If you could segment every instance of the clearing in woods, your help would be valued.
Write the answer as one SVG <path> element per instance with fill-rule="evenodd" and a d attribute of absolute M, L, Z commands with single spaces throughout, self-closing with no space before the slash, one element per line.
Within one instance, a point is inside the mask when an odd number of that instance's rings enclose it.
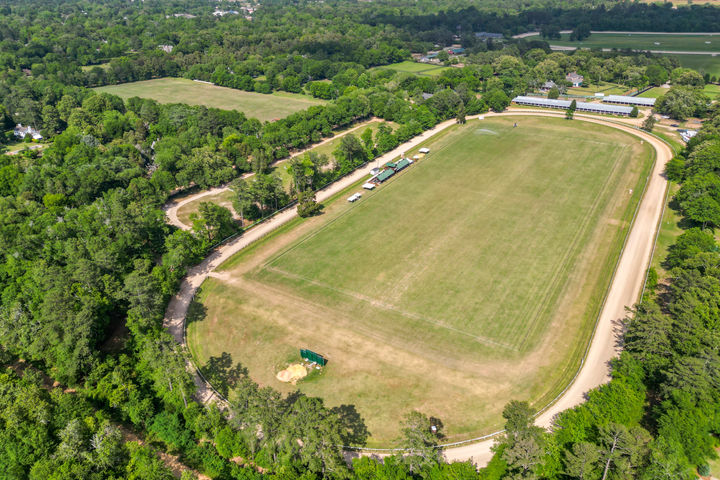
<path fill-rule="evenodd" d="M 182 78 L 169 78 L 163 78 L 115 85 L 111 85 L 95 88 L 95 90 L 117 95 L 124 99 L 135 97 L 149 98 L 165 104 L 176 103 L 182 103 L 243 112 L 248 118 L 256 118 L 262 121 L 268 121 L 285 117 L 293 113 L 326 102 L 308 96 L 283 92 L 276 94 L 263 94 L 212 85 Z"/>
<path fill-rule="evenodd" d="M 292 222 L 229 260 L 204 283 L 188 316 L 188 343 L 195 360 L 214 379 L 224 378 L 210 366 L 239 361 L 256 381 L 287 393 L 295 388 L 309 395 L 322 397 L 328 406 L 353 405 L 364 419 L 371 434 L 369 446 L 391 446 L 399 436 L 400 418 L 413 408 L 443 420 L 448 442 L 496 431 L 502 424 L 501 411 L 508 399 L 529 400 L 538 409 L 554 398 L 574 375 L 591 334 L 625 236 L 652 163 L 652 149 L 627 133 L 595 124 L 551 118 L 511 117 L 471 121 L 436 135 L 426 144 L 432 153 L 352 205 L 344 200 L 356 187 L 329 204 L 322 216 Z M 299 360 L 298 348 L 308 348 L 325 356 L 329 362 L 323 370 L 314 370 L 294 387 L 274 378 L 280 370 Z"/>

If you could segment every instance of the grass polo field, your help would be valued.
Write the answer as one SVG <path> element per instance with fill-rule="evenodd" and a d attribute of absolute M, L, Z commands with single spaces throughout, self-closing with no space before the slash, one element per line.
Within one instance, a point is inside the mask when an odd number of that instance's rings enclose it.
<path fill-rule="evenodd" d="M 124 99 L 135 97 L 150 98 L 162 103 L 183 103 L 191 105 L 202 105 L 215 108 L 240 111 L 250 118 L 256 118 L 262 121 L 268 121 L 285 117 L 293 113 L 326 102 L 308 96 L 283 92 L 271 94 L 263 94 L 222 87 L 180 78 L 162 78 L 151 80 L 99 87 L 94 90 L 117 95 Z"/>
<path fill-rule="evenodd" d="M 549 40 L 550 45 L 569 46 L 583 48 L 605 48 L 680 51 L 716 52 L 720 50 L 720 35 L 682 35 L 655 33 L 650 34 L 640 33 L 593 33 L 590 37 L 579 42 L 569 40 L 569 34 L 563 34 L 561 40 Z"/>
<path fill-rule="evenodd" d="M 502 424 L 501 411 L 508 399 L 530 400 L 538 409 L 554 398 L 574 375 L 587 344 L 653 158 L 652 148 L 627 133 L 595 124 L 551 118 L 507 117 L 476 121 L 448 129 L 426 143 L 430 154 L 351 205 L 344 198 L 361 188 L 350 189 L 329 203 L 323 216 L 292 222 L 229 260 L 205 282 L 192 307 L 187 326 L 188 343 L 196 361 L 210 377 L 222 379 L 222 369 L 237 361 L 260 383 L 287 392 L 298 389 L 307 394 L 322 397 L 329 406 L 352 405 L 365 420 L 371 435 L 369 446 L 391 446 L 398 437 L 401 416 L 414 408 L 444 421 L 448 442 L 496 431 Z M 327 357 L 327 367 L 313 371 L 295 386 L 277 382 L 276 373 L 299 360 L 299 348 L 308 348 Z"/>

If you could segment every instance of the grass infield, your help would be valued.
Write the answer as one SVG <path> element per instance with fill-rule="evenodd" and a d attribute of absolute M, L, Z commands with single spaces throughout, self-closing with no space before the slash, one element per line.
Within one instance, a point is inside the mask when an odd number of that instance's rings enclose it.
<path fill-rule="evenodd" d="M 161 103 L 183 103 L 191 105 L 202 105 L 216 108 L 241 111 L 251 118 L 256 118 L 262 121 L 268 121 L 285 117 L 293 113 L 326 102 L 308 96 L 283 92 L 276 94 L 262 94 L 212 85 L 181 78 L 162 78 L 151 80 L 99 87 L 94 90 L 113 94 L 125 99 L 135 96 L 154 99 Z"/>
<path fill-rule="evenodd" d="M 668 35 L 657 33 L 652 34 L 632 33 L 594 33 L 588 38 L 580 42 L 569 40 L 569 34 L 563 34 L 561 40 L 551 40 L 550 45 L 569 46 L 583 48 L 604 48 L 679 51 L 715 52 L 720 51 L 720 35 Z"/>
<path fill-rule="evenodd" d="M 200 367 L 225 354 L 249 369 L 254 380 L 286 392 L 296 389 L 324 398 L 329 406 L 354 404 L 371 431 L 370 446 L 390 446 L 399 435 L 399 417 L 414 408 L 443 420 L 449 442 L 490 432 L 501 426 L 500 412 L 509 399 L 529 399 L 538 409 L 556 396 L 573 376 L 587 344 L 625 236 L 653 160 L 652 149 L 627 133 L 590 123 L 548 118 L 509 117 L 476 121 L 446 130 L 429 141 L 430 155 L 352 205 L 343 200 L 355 187 L 328 204 L 322 216 L 297 222 L 226 263 L 197 295 L 188 329 L 188 346 Z M 275 373 L 298 358 L 298 348 L 309 348 L 328 357 L 328 366 L 294 386 L 277 383 Z"/>
<path fill-rule="evenodd" d="M 382 69 L 391 69 L 400 72 L 412 73 L 417 75 L 432 76 L 436 76 L 453 67 L 446 67 L 442 65 L 422 63 L 411 61 L 405 61 L 378 67 L 376 67 Z"/>

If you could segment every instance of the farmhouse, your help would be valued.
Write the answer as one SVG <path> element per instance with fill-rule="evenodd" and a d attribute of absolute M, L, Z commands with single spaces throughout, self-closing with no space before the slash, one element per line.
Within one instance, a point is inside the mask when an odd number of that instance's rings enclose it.
<path fill-rule="evenodd" d="M 584 77 L 581 75 L 577 74 L 577 72 L 571 72 L 566 75 L 566 80 L 571 83 L 573 87 L 580 87 L 584 81 Z"/>
<path fill-rule="evenodd" d="M 576 111 L 615 115 L 629 116 L 632 111 L 632 107 L 613 105 L 609 105 L 598 103 L 576 102 Z M 540 97 L 519 96 L 512 99 L 513 102 L 520 105 L 524 105 L 549 108 L 565 109 L 569 108 L 571 104 L 571 100 L 562 100 L 548 99 Z"/>
<path fill-rule="evenodd" d="M 20 138 L 24 139 L 28 134 L 34 140 L 40 140 L 43 138 L 39 131 L 30 126 L 23 126 L 22 124 L 18 124 L 14 130 L 14 136 Z"/>
<path fill-rule="evenodd" d="M 653 107 L 656 101 L 656 98 L 648 98 L 638 97 L 619 95 L 608 95 L 607 97 L 603 98 L 603 102 L 608 103 L 633 105 L 640 106 Z"/>

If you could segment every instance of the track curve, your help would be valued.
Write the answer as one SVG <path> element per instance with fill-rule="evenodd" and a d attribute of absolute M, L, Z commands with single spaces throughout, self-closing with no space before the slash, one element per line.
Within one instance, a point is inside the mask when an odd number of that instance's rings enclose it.
<path fill-rule="evenodd" d="M 619 353 L 617 342 L 617 322 L 626 316 L 626 308 L 635 304 L 641 294 L 655 242 L 655 236 L 664 206 L 667 182 L 663 174 L 665 165 L 674 156 L 669 146 L 657 138 L 633 126 L 588 115 L 577 114 L 575 119 L 623 130 L 649 143 L 655 149 L 656 159 L 623 249 L 585 357 L 575 378 L 559 398 L 536 417 L 536 424 L 549 429 L 556 415 L 583 402 L 587 392 L 609 381 L 609 361 Z M 163 324 L 179 344 L 186 345 L 184 334 L 186 314 L 195 294 L 202 283 L 217 267 L 236 253 L 296 217 L 296 210 L 289 209 L 273 217 L 218 248 L 199 264 L 189 270 L 178 292 L 169 303 Z M 443 453 L 447 461 L 471 461 L 480 466 L 487 464 L 492 457 L 494 439 L 490 438 L 479 442 L 444 448 Z M 389 161 L 454 124 L 455 120 L 448 120 L 380 157 L 379 162 Z M 316 197 L 320 202 L 357 182 L 367 175 L 366 168 L 361 168 L 318 192 Z M 564 117 L 564 112 L 521 109 L 511 109 L 506 112 L 481 115 L 479 119 L 497 116 L 531 116 Z M 198 388 L 197 398 L 202 402 L 223 401 L 200 375 L 195 373 L 195 382 Z M 189 198 L 187 202 L 208 194 L 202 192 Z"/>

